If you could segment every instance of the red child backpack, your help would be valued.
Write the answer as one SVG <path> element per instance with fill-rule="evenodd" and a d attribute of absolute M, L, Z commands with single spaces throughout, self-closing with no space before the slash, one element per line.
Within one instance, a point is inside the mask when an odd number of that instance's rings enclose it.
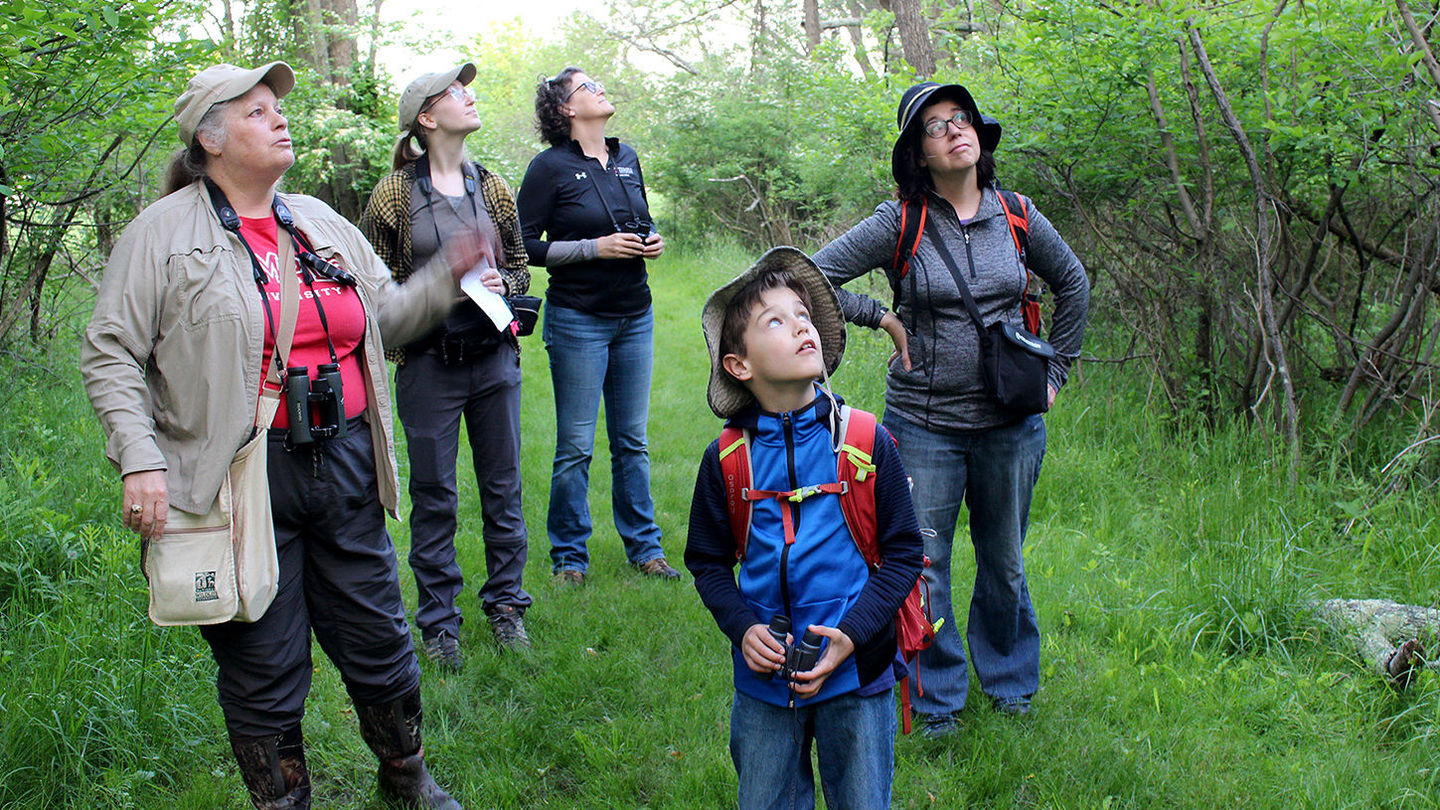
<path fill-rule="evenodd" d="M 722 429 L 719 444 L 722 473 L 726 488 L 726 505 L 736 549 L 736 560 L 743 560 L 750 532 L 754 501 L 774 498 L 780 504 L 786 544 L 795 542 L 791 504 L 819 494 L 838 494 L 844 519 L 862 557 L 873 570 L 882 563 L 878 547 L 873 449 L 878 421 L 872 413 L 842 405 L 840 411 L 842 444 L 837 456 L 837 483 L 803 486 L 796 490 L 782 492 L 751 489 L 752 471 L 749 452 L 750 438 L 743 429 L 728 426 Z M 897 643 L 905 661 L 910 663 L 919 651 L 932 645 L 936 628 L 929 615 L 928 589 L 922 575 L 918 579 L 895 616 Z M 912 731 L 908 676 L 900 680 L 904 734 Z M 923 693 L 917 670 L 917 692 Z"/>

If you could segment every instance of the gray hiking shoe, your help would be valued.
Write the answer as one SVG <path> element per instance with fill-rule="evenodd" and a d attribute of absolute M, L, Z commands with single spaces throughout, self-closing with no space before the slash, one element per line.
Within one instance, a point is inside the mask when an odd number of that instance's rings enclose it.
<path fill-rule="evenodd" d="M 524 609 L 511 605 L 497 605 L 487 612 L 493 635 L 501 648 L 510 650 L 529 649 L 531 644 L 523 622 Z"/>
<path fill-rule="evenodd" d="M 424 652 L 427 658 L 446 671 L 458 673 L 463 670 L 463 658 L 460 651 L 458 638 L 447 631 L 441 631 L 436 635 L 424 639 Z"/>
<path fill-rule="evenodd" d="M 921 726 L 921 734 L 928 739 L 943 739 L 958 733 L 960 729 L 957 716 L 951 712 L 924 716 Z"/>

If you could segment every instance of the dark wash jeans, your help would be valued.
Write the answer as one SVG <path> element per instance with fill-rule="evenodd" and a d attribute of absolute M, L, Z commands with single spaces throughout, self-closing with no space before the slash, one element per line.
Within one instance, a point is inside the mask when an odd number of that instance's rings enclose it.
<path fill-rule="evenodd" d="M 894 437 L 907 471 L 914 481 L 912 495 L 920 526 L 925 533 L 925 551 L 932 563 L 923 573 L 929 585 L 932 619 L 945 619 L 933 645 L 916 657 L 925 692 L 913 698 L 914 711 L 929 715 L 951 714 L 964 708 L 969 683 L 965 651 L 952 602 L 952 554 L 954 534 L 962 501 L 969 511 L 969 536 L 974 549 L 976 573 L 965 630 L 971 661 L 984 694 L 996 700 L 1028 698 L 1038 690 L 1040 635 L 1026 580 L 1022 550 L 1032 496 L 1044 455 L 1046 434 L 1043 418 L 1036 414 L 1011 425 L 961 434 L 938 434 L 897 416 L 887 414 L 884 423 Z"/>

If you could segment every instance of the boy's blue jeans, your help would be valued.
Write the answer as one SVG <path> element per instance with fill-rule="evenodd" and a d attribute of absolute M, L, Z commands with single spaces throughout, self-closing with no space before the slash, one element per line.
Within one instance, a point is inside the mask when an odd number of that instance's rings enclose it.
<path fill-rule="evenodd" d="M 1040 635 L 1025 576 L 1022 549 L 1033 491 L 1043 460 L 1046 436 L 1043 418 L 1035 414 L 1012 425 L 953 436 L 934 432 L 889 413 L 883 422 L 895 439 L 907 472 L 913 479 L 912 495 L 919 524 L 926 533 L 924 547 L 932 565 L 923 572 L 929 586 L 932 618 L 946 621 L 931 647 L 919 653 L 916 660 L 925 692 L 912 698 L 915 712 L 939 716 L 962 710 L 969 686 L 965 651 L 952 603 L 952 552 L 954 533 L 962 501 L 968 506 L 970 538 L 975 552 L 976 574 L 965 630 L 972 662 L 984 694 L 997 701 L 1031 697 L 1038 689 Z"/>
<path fill-rule="evenodd" d="M 650 488 L 647 428 L 653 359 L 653 311 L 630 317 L 604 317 L 545 303 L 542 333 L 549 357 L 556 407 L 556 443 L 547 520 L 553 570 L 588 570 L 589 556 L 587 545 L 592 529 L 588 500 L 589 466 L 593 453 L 599 406 L 603 396 L 611 457 L 613 517 L 629 562 L 638 565 L 663 556 Z"/>
<path fill-rule="evenodd" d="M 821 785 L 828 810 L 883 810 L 889 808 L 894 767 L 894 745 L 897 725 L 893 689 L 864 698 L 853 693 L 796 709 L 774 706 L 736 691 L 732 708 L 730 750 L 739 779 L 738 802 L 739 810 L 812 810 L 816 803 L 810 756 L 812 740 L 817 750 Z"/>

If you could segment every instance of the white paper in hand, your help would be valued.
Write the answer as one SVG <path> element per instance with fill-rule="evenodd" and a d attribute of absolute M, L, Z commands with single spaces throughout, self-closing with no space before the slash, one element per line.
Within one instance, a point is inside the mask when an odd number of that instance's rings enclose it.
<path fill-rule="evenodd" d="M 485 288 L 481 280 L 481 276 L 485 269 L 472 269 L 461 278 L 461 290 L 472 299 L 494 324 L 497 330 L 503 332 L 508 329 L 514 316 L 502 296 Z"/>

